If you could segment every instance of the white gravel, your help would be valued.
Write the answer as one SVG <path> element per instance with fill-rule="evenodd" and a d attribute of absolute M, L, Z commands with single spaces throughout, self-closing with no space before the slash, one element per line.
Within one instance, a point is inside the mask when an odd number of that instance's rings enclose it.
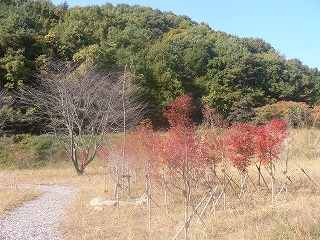
<path fill-rule="evenodd" d="M 54 240 L 59 240 L 63 239 L 62 235 L 58 230 L 58 226 L 63 217 L 65 208 L 70 202 L 75 195 L 77 191 L 75 188 L 66 186 L 54 185 L 35 185 L 27 187 L 30 187 L 36 188 L 44 191 L 43 195 L 36 199 L 27 203 L 22 206 L 15 209 L 5 218 L 0 218 L 0 239 L 15 240 L 43 240 L 47 239 Z"/>

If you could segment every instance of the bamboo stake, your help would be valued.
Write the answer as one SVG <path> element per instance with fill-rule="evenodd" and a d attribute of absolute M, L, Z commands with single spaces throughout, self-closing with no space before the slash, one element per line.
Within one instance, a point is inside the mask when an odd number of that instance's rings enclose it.
<path fill-rule="evenodd" d="M 260 170 L 259 169 L 259 168 L 256 164 L 257 169 L 258 167 L 259 173 L 264 183 L 268 190 L 269 192 L 270 190 L 270 188 L 269 188 L 267 183 Z"/>
<path fill-rule="evenodd" d="M 219 196 L 215 202 L 214 203 L 214 215 L 215 217 L 216 208 L 217 202 L 218 204 L 220 197 L 221 199 L 222 193 L 222 191 Z M 211 212 L 212 212 L 212 211 L 211 210 Z"/>
<path fill-rule="evenodd" d="M 316 187 L 317 185 L 305 171 L 302 167 L 297 164 L 300 169 L 307 177 Z"/>
<path fill-rule="evenodd" d="M 159 208 L 161 209 L 161 205 L 160 207 L 159 204 L 156 202 L 155 201 L 151 196 L 151 201 Z M 175 222 L 175 220 L 169 216 L 170 215 L 166 213 L 167 217 L 173 222 Z"/>
<path fill-rule="evenodd" d="M 201 218 L 208 206 L 214 196 L 216 191 L 218 187 L 218 184 L 213 191 L 212 191 L 208 200 L 206 204 L 205 205 L 205 206 L 201 212 L 197 221 L 195 224 L 196 225 L 199 223 L 200 219 L 202 220 Z"/>
<path fill-rule="evenodd" d="M 225 175 L 228 176 L 227 183 L 225 187 L 227 187 L 228 184 L 230 184 L 231 188 L 232 189 L 235 196 L 237 196 L 238 200 L 241 201 L 241 200 L 237 192 L 231 183 L 232 181 L 240 190 L 240 188 L 235 182 L 232 178 L 233 177 L 229 176 L 226 172 Z M 225 207 L 224 208 L 225 210 Z"/>
<path fill-rule="evenodd" d="M 258 189 L 251 178 L 249 174 L 247 174 L 247 176 L 250 181 L 256 190 L 258 191 Z"/>
<path fill-rule="evenodd" d="M 224 173 L 228 178 L 228 180 L 234 183 L 239 189 L 240 191 L 241 187 L 233 180 L 232 176 L 228 175 L 225 171 Z"/>
<path fill-rule="evenodd" d="M 286 180 L 282 187 L 281 188 L 278 194 L 276 195 L 279 196 L 280 195 L 283 190 L 283 189 L 287 188 L 288 183 L 287 180 L 289 180 L 292 184 L 292 182 L 291 178 L 290 178 L 293 173 L 296 169 L 293 169 L 290 175 L 289 176 L 286 172 L 285 176 L 286 174 Z M 288 192 L 284 193 L 287 194 L 287 193 Z"/>
<path fill-rule="evenodd" d="M 175 240 L 186 226 L 186 224 L 189 224 L 193 216 L 194 216 L 201 205 L 207 197 L 206 196 L 202 198 L 202 199 L 196 207 L 192 214 L 189 216 L 187 220 L 179 230 L 175 236 L 174 236 L 173 240 Z"/>
<path fill-rule="evenodd" d="M 246 180 L 246 175 L 243 173 L 241 173 L 240 178 L 240 190 L 239 199 L 243 193 L 244 195 L 244 188 Z"/>

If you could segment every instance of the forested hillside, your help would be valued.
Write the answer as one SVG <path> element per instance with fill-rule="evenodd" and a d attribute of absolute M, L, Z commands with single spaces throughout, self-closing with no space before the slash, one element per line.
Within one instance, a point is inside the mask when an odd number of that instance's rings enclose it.
<path fill-rule="evenodd" d="M 36 80 L 35 76 L 49 68 L 52 60 L 76 61 L 80 64 L 95 63 L 103 69 L 127 69 L 133 72 L 142 89 L 143 98 L 148 100 L 148 115 L 156 124 L 162 121 L 161 109 L 182 93 L 191 94 L 198 107 L 198 114 L 201 119 L 200 106 L 206 105 L 217 110 L 230 119 L 249 119 L 252 115 L 251 109 L 280 101 L 287 100 L 307 103 L 312 106 L 320 103 L 320 72 L 302 64 L 298 59 L 287 59 L 276 51 L 270 44 L 261 39 L 242 38 L 212 29 L 206 24 L 193 22 L 186 16 L 178 16 L 170 12 L 163 12 L 146 7 L 108 4 L 101 6 L 77 7 L 69 8 L 67 3 L 57 6 L 46 0 L 32 1 L 1 0 L 0 7 L 0 87 L 18 92 L 24 85 L 31 86 Z M 19 112 L 19 106 L 14 110 Z M 20 118 L 14 121 L 24 121 Z"/>

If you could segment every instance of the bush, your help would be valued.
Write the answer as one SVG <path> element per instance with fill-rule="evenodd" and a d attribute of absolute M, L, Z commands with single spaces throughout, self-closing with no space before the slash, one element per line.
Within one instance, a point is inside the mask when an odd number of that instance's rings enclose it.
<path fill-rule="evenodd" d="M 315 106 L 311 109 L 310 114 L 310 121 L 313 127 L 320 128 L 320 106 Z"/>
<path fill-rule="evenodd" d="M 270 120 L 275 118 L 279 118 L 285 120 L 289 125 L 289 126 L 294 128 L 301 127 L 310 126 L 310 121 L 309 117 L 310 113 L 310 108 L 307 104 L 303 102 L 283 101 L 279 101 L 279 102 L 261 107 L 255 109 L 256 115 L 254 122 L 258 124 L 263 124 Z"/>
<path fill-rule="evenodd" d="M 0 165 L 7 167 L 16 169 L 27 168 L 35 168 L 47 165 L 58 161 L 59 160 L 64 159 L 65 155 L 55 137 L 51 135 L 45 135 L 35 136 L 27 134 L 21 134 L 8 137 L 2 137 L 0 140 Z"/>

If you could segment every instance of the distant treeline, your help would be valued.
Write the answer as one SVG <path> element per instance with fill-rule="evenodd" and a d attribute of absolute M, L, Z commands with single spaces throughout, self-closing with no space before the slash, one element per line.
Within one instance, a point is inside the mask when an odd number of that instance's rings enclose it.
<path fill-rule="evenodd" d="M 135 74 L 136 81 L 140 84 L 142 97 L 148 101 L 148 116 L 156 126 L 164 121 L 161 110 L 181 94 L 187 93 L 192 96 L 197 107 L 195 118 L 200 121 L 202 117 L 201 108 L 206 105 L 222 114 L 231 122 L 251 120 L 255 114 L 254 108 L 282 101 L 304 102 L 310 106 L 318 105 L 320 101 L 320 72 L 303 64 L 297 59 L 287 60 L 268 43 L 261 39 L 242 38 L 212 29 L 205 23 L 196 23 L 186 16 L 178 16 L 170 12 L 162 12 L 148 7 L 106 4 L 101 6 L 77 7 L 69 8 L 67 3 L 56 6 L 49 1 L 41 0 L 32 1 L 24 0 L 1 0 L 0 7 L 0 88 L 5 88 L 12 92 L 19 91 L 25 86 L 30 86 L 38 81 L 36 76 L 50 68 L 50 61 L 60 60 L 77 62 L 81 66 L 96 64 L 103 70 L 117 70 L 125 68 Z M 37 132 L 36 125 L 26 124 L 32 111 L 26 111 L 16 105 L 11 114 L 13 127 L 17 132 Z"/>

